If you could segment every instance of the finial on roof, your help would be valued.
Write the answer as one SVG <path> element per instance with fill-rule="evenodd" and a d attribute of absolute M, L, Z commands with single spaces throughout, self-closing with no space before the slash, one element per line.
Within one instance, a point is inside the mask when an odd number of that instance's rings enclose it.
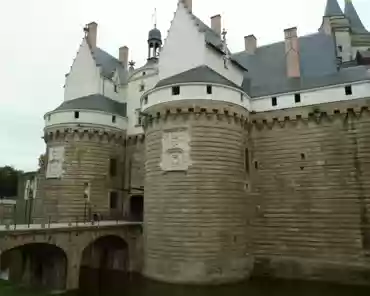
<path fill-rule="evenodd" d="M 154 12 L 152 16 L 152 19 L 154 28 L 157 28 L 157 10 L 155 7 Z"/>
<path fill-rule="evenodd" d="M 221 36 L 222 34 L 222 49 L 224 53 L 223 60 L 224 58 L 224 66 L 227 70 L 228 68 L 228 62 L 230 59 L 229 50 L 228 52 L 226 36 L 227 34 L 227 30 L 224 28 L 222 31 Z"/>
<path fill-rule="evenodd" d="M 351 29 L 356 33 L 368 33 L 368 32 L 364 26 L 354 6 L 351 0 L 346 0 L 345 3 L 345 15 L 349 20 L 351 25 Z"/>
<path fill-rule="evenodd" d="M 337 0 L 327 0 L 327 2 L 324 16 L 334 16 L 343 15 L 343 12 L 338 3 Z"/>

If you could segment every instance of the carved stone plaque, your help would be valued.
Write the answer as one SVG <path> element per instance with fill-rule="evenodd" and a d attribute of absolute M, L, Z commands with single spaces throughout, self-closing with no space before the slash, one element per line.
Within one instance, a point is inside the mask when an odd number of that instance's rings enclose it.
<path fill-rule="evenodd" d="M 65 151 L 64 146 L 59 146 L 57 147 L 53 147 L 49 148 L 48 159 L 47 169 L 46 174 L 46 178 L 48 179 L 57 178 L 61 178 L 63 174 L 63 170 L 64 156 Z"/>
<path fill-rule="evenodd" d="M 190 145 L 189 147 L 190 137 L 188 129 L 174 129 L 172 130 L 168 130 L 163 132 L 162 143 L 162 150 L 161 167 L 163 171 L 186 171 L 191 164 L 190 155 Z"/>

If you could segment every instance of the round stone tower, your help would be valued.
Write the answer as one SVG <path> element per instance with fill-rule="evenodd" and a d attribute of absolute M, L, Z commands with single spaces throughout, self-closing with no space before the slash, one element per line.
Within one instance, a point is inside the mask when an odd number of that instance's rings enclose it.
<path fill-rule="evenodd" d="M 144 275 L 157 280 L 175 283 L 198 284 L 226 283 L 241 280 L 249 276 L 253 264 L 250 247 L 251 235 L 249 226 L 250 214 L 249 177 L 249 155 L 246 124 L 248 117 L 246 94 L 236 85 L 204 66 L 165 80 L 158 83 L 156 87 L 142 96 L 142 111 L 145 118 L 146 158 L 146 167 L 144 205 Z M 200 77 L 208 77 L 207 82 L 195 81 L 201 72 L 205 72 Z"/>
<path fill-rule="evenodd" d="M 38 217 L 60 222 L 88 221 L 95 218 L 106 219 L 122 216 L 122 205 L 124 177 L 125 143 L 127 123 L 126 112 L 124 104 L 119 103 L 101 95 L 97 94 L 64 102 L 64 103 L 55 110 L 46 114 L 45 119 L 44 139 L 47 146 L 44 168 L 42 175 L 41 186 L 42 209 L 38 211 Z"/>

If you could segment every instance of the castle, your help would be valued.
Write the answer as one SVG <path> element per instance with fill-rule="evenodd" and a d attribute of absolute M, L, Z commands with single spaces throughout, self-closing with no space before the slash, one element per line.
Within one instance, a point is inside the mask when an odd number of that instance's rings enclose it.
<path fill-rule="evenodd" d="M 120 47 L 118 60 L 97 46 L 97 23 L 88 23 L 82 43 L 70 71 L 66 76 L 64 103 L 44 116 L 47 151 L 40 168 L 37 195 L 43 205 L 34 213 L 41 218 L 47 216 L 56 221 L 68 221 L 74 217 L 89 219 L 93 216 L 143 219 L 143 273 L 148 277 L 168 282 L 189 283 L 231 282 L 246 278 L 251 271 L 288 276 L 299 276 L 340 280 L 351 275 L 364 280 L 368 279 L 370 270 L 370 141 L 368 136 L 370 132 L 370 34 L 363 25 L 351 1 L 346 0 L 344 13 L 336 0 L 328 0 L 320 29 L 314 34 L 298 37 L 297 28 L 285 29 L 282 42 L 258 47 L 255 35 L 245 36 L 245 51 L 232 54 L 227 45 L 226 31 L 221 28 L 221 15 L 212 16 L 210 28 L 192 13 L 192 0 L 179 0 L 166 40 L 156 27 L 148 33 L 148 62 L 138 69 L 129 58 L 129 47 Z M 182 48 L 187 48 L 189 54 L 181 56 Z"/>

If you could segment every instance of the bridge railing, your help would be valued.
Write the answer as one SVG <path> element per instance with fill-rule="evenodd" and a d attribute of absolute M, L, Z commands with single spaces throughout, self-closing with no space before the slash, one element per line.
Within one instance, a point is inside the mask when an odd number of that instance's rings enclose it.
<path fill-rule="evenodd" d="M 17 229 L 17 225 L 23 228 L 31 228 L 38 224 L 38 228 L 49 228 L 54 224 L 62 223 L 71 226 L 99 225 L 101 221 L 107 221 L 119 223 L 120 221 L 135 222 L 140 222 L 139 220 L 123 214 L 122 211 L 114 211 L 101 213 L 96 211 L 90 206 L 85 207 L 83 215 L 77 216 L 61 216 L 51 215 L 48 213 L 56 213 L 55 208 L 58 204 L 49 202 L 45 205 L 40 199 L 24 201 L 26 200 L 19 201 L 14 205 L 7 207 L 6 211 L 0 211 L 0 227 L 8 229 Z"/>

